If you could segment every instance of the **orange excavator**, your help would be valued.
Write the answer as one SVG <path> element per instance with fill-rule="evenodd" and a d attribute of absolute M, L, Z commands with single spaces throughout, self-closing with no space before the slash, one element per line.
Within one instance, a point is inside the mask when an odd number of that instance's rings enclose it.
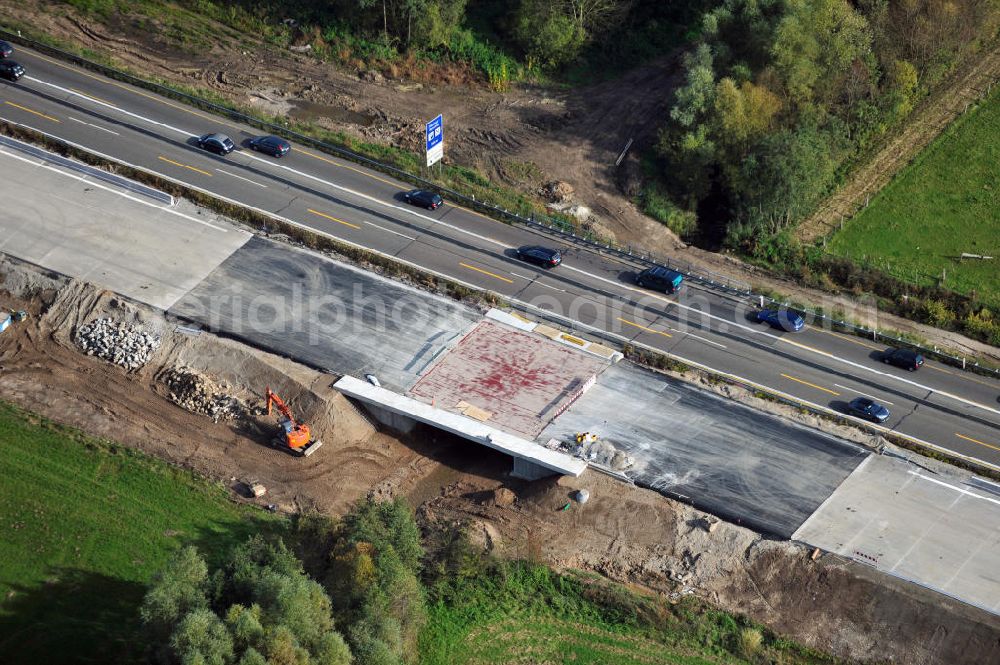
<path fill-rule="evenodd" d="M 321 441 L 313 441 L 310 427 L 304 423 L 298 423 L 294 418 L 289 407 L 281 398 L 267 387 L 266 392 L 266 409 L 269 416 L 272 412 L 272 405 L 282 416 L 279 422 L 283 429 L 284 437 L 276 437 L 273 442 L 276 447 L 288 448 L 293 452 L 302 456 L 309 456 L 323 445 Z"/>

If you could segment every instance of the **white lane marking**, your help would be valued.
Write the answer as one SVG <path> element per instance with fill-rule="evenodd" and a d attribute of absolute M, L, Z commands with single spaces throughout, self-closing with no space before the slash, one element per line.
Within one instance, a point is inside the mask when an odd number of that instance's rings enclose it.
<path fill-rule="evenodd" d="M 690 307 L 674 301 L 668 301 L 680 308 L 697 311 L 708 317 L 756 334 L 763 334 L 774 339 L 846 364 L 856 368 L 899 381 L 955 400 L 1000 415 L 1000 410 L 961 397 L 951 393 L 934 389 L 896 375 L 879 371 L 820 350 L 803 345 L 781 336 L 770 335 L 734 321 L 730 321 L 695 308 Z M 409 213 L 484 241 L 490 242 L 508 249 L 512 247 L 493 239 L 452 225 L 394 204 L 389 204 L 373 197 L 309 174 L 246 153 L 247 157 L 319 182 L 379 205 Z M 47 85 L 71 95 L 77 96 L 129 115 L 192 137 L 197 135 L 161 122 L 153 120 L 54 84 L 31 77 L 25 78 Z M 568 265 L 564 264 L 565 268 L 617 286 L 623 286 L 616 282 Z M 628 290 L 639 292 L 639 290 L 625 285 Z"/>
<path fill-rule="evenodd" d="M 725 345 L 708 339 L 694 334 L 689 332 L 684 331 L 676 330 L 677 333 L 700 340 L 700 341 L 717 346 L 723 349 L 729 348 Z"/>
<path fill-rule="evenodd" d="M 414 241 L 416 240 L 416 238 L 381 226 L 372 222 L 364 220 L 360 220 L 365 224 L 372 226 L 382 231 L 392 234 Z"/>
<path fill-rule="evenodd" d="M 567 292 L 563 289 L 546 284 L 540 281 L 539 282 L 541 275 L 530 276 L 528 275 L 523 275 L 510 270 L 510 274 L 514 276 L 525 280 L 532 283 L 532 284 L 560 292 L 565 293 Z"/>
<path fill-rule="evenodd" d="M 267 188 L 267 185 L 262 184 L 250 179 L 230 172 L 216 167 L 216 171 L 247 182 L 255 185 L 262 188 Z"/>
<path fill-rule="evenodd" d="M 51 87 L 71 96 L 75 96 L 124 114 L 171 130 L 189 137 L 198 136 L 189 131 L 183 130 L 166 123 L 160 122 L 107 103 L 58 85 L 32 77 L 23 77 L 29 80 Z"/>
<path fill-rule="evenodd" d="M 487 237 L 467 231 L 403 207 L 387 203 L 373 197 L 315 176 L 281 164 L 277 164 L 272 160 L 267 160 L 250 153 L 240 151 L 239 154 L 249 159 L 254 160 L 273 168 L 278 168 L 312 180 L 353 195 L 373 203 L 393 209 L 415 215 L 429 221 L 441 224 L 451 229 L 465 233 L 481 240 L 491 242 L 507 248 L 504 244 Z M 132 112 L 63 87 L 32 77 L 25 77 L 33 81 L 44 84 L 70 95 L 76 96 L 125 114 L 131 117 L 156 125 L 161 126 L 192 138 L 197 138 L 197 134 L 173 126 Z M 386 232 L 411 240 L 416 240 L 413 236 L 390 230 L 377 224 L 365 221 L 366 223 Z M 250 182 L 254 181 L 217 169 L 228 175 L 244 179 Z M 260 186 L 267 187 L 254 182 Z"/>
<path fill-rule="evenodd" d="M 746 331 L 750 333 L 763 335 L 770 338 L 828 358 L 867 372 L 892 379 L 918 388 L 933 393 L 1000 415 L 1000 410 L 991 407 L 942 390 L 932 388 L 911 380 L 851 361 L 828 352 L 799 343 L 784 336 L 772 335 L 735 321 L 731 321 L 712 314 L 701 309 L 684 305 L 679 302 L 660 297 L 655 294 L 617 283 L 612 280 L 563 264 L 566 268 L 582 273 L 589 277 L 634 291 L 650 295 L 680 308 L 698 312 L 707 317 Z"/>
<path fill-rule="evenodd" d="M 968 490 L 924 475 L 919 472 L 910 470 L 908 473 L 917 477 L 948 488 L 965 495 L 990 502 L 995 504 L 1000 505 L 1000 500 L 995 499 L 977 494 Z"/>
<path fill-rule="evenodd" d="M 198 219 L 167 207 L 163 207 L 89 179 L 85 176 L 60 169 L 41 162 L 31 160 L 4 150 L 0 148 L 0 154 L 40 167 L 85 183 L 89 186 L 98 188 L 118 195 L 122 197 L 182 218 L 217 230 L 224 233 L 228 233 L 229 229 L 217 226 L 206 221 Z"/>
<path fill-rule="evenodd" d="M 264 215 L 279 219 L 291 225 L 307 229 L 362 250 L 368 251 L 411 267 L 449 280 L 471 289 L 491 293 L 489 289 L 468 282 L 459 277 L 446 274 L 420 265 L 406 259 L 383 252 L 311 227 L 305 224 L 254 206 L 250 206 L 221 195 L 212 194 L 222 200 L 235 205 L 239 205 Z M 805 399 L 753 381 L 676 354 L 670 355 L 690 365 L 744 382 L 767 390 L 775 394 L 836 416 L 843 416 L 828 408 Z M 979 458 L 963 454 L 951 449 L 893 429 L 859 420 L 867 427 L 888 433 L 893 433 L 930 448 L 952 454 L 962 459 L 974 461 L 992 469 L 1000 471 L 1000 467 Z M 580 322 L 581 327 L 593 330 L 597 334 L 605 334 L 617 339 L 622 344 L 633 343 L 630 339 L 622 335 Z M 526 309 L 549 313 L 533 304 L 513 298 L 505 298 L 509 302 L 520 305 Z M 208 194 L 213 193 L 198 186 L 186 185 L 193 189 Z M 171 178 L 166 179 L 185 185 L 182 181 Z M 639 343 L 639 345 L 653 350 L 657 349 Z M 327 260 L 332 261 L 329 257 L 323 257 Z"/>
<path fill-rule="evenodd" d="M 69 119 L 88 126 L 117 136 L 119 133 L 92 123 L 87 122 L 76 118 L 71 116 L 67 116 Z"/>
<path fill-rule="evenodd" d="M 889 401 L 857 390 L 849 387 L 834 383 L 833 385 L 843 389 L 872 399 L 884 404 L 893 405 L 893 403 Z"/>

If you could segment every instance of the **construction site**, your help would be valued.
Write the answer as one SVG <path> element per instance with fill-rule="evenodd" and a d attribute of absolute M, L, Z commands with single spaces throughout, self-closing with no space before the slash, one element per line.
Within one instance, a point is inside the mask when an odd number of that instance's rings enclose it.
<path fill-rule="evenodd" d="M 749 616 L 783 635 L 848 660 L 932 663 L 989 662 L 997 650 L 1000 590 L 987 554 L 997 545 L 996 500 L 968 474 L 926 458 L 916 467 L 900 451 L 872 446 L 871 436 L 715 382 L 656 371 L 629 363 L 615 349 L 512 311 L 489 307 L 476 299 L 456 300 L 328 254 L 292 245 L 183 201 L 155 211 L 108 188 L 94 190 L 51 169 L 24 176 L 13 171 L 0 187 L 37 190 L 41 210 L 13 211 L 1 224 L 8 240 L 0 266 L 0 307 L 11 312 L 0 335 L 0 398 L 205 476 L 226 487 L 233 501 L 280 513 L 343 515 L 358 499 L 404 497 L 424 529 L 466 527 L 476 545 L 493 554 L 586 571 L 674 599 L 695 595 L 722 609 Z"/>
<path fill-rule="evenodd" d="M 532 481 L 512 477 L 511 456 L 423 423 L 394 429 L 332 386 L 341 378 L 171 319 L 161 312 L 87 283 L 61 276 L 6 258 L 2 263 L 4 306 L 26 313 L 0 336 L 0 396 L 49 416 L 211 477 L 231 488 L 233 499 L 288 513 L 318 511 L 337 516 L 358 498 L 403 496 L 414 506 L 423 525 L 465 524 L 482 547 L 503 556 L 529 558 L 561 568 L 592 570 L 613 579 L 678 597 L 694 593 L 722 607 L 745 613 L 803 642 L 848 658 L 890 657 L 901 662 L 957 662 L 957 654 L 991 653 L 998 618 L 853 562 L 800 543 L 769 538 L 594 468 L 574 475 L 551 475 Z M 502 418 L 536 434 L 545 413 L 566 410 L 562 402 L 594 369 L 609 364 L 594 354 L 566 367 L 558 382 L 514 375 L 511 381 L 528 382 L 538 390 L 523 409 L 513 408 L 502 381 L 486 391 L 444 391 L 450 365 L 439 363 L 409 393 L 477 423 Z M 298 423 L 306 424 L 322 447 L 305 457 L 290 447 L 281 412 L 267 413 L 268 389 L 281 396 Z M 454 347 L 465 355 L 502 324 L 487 319 Z M 537 362 L 560 358 L 565 347 L 546 339 Z M 910 637 L 915 632 L 940 634 L 933 651 Z M 587 503 L 579 503 L 579 490 L 586 490 Z"/>

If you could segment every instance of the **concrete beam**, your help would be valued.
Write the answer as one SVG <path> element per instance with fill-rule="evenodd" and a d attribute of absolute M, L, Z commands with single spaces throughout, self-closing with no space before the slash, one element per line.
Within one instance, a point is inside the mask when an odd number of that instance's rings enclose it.
<path fill-rule="evenodd" d="M 515 459 L 515 471 L 520 469 L 533 478 L 554 474 L 578 476 L 587 468 L 586 462 L 546 448 L 534 442 L 521 438 L 462 415 L 449 412 L 350 376 L 344 376 L 333 385 L 345 395 L 377 407 L 430 425 L 511 456 Z M 532 466 L 523 466 L 516 460 L 522 460 Z"/>

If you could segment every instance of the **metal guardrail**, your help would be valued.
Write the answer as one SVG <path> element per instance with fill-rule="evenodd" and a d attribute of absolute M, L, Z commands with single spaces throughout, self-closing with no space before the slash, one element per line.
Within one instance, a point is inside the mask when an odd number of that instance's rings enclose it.
<path fill-rule="evenodd" d="M 978 359 L 951 355 L 936 348 L 929 348 L 901 338 L 881 332 L 876 329 L 858 325 L 813 311 L 807 308 L 794 307 L 790 302 L 779 301 L 763 295 L 756 295 L 757 302 L 764 306 L 773 305 L 801 313 L 807 318 L 811 318 L 815 321 L 821 321 L 829 325 L 831 329 L 839 329 L 871 340 L 877 343 L 881 341 L 887 345 L 900 348 L 908 348 L 918 352 L 928 358 L 935 359 L 947 365 L 991 377 L 1000 379 L 1000 368 L 989 367 L 981 364 Z"/>
<path fill-rule="evenodd" d="M 69 159 L 54 153 L 6 136 L 0 136 L 0 144 L 15 150 L 78 172 L 83 174 L 109 183 L 137 194 L 145 196 L 162 203 L 172 206 L 175 198 L 170 194 L 142 184 L 99 168 Z"/>
<path fill-rule="evenodd" d="M 203 98 L 161 85 L 0 28 L 0 37 L 21 44 L 103 74 L 216 113 L 242 123 L 257 127 L 377 170 L 422 187 L 435 190 L 452 200 L 508 223 L 515 224 L 594 250 L 647 266 L 662 266 L 682 273 L 687 279 L 728 294 L 744 297 L 754 296 L 749 283 L 701 268 L 690 263 L 657 255 L 641 247 L 602 240 L 591 234 L 580 233 L 570 222 L 554 217 L 532 215 L 527 217 L 494 204 L 471 197 L 414 174 L 339 146 L 316 139 L 287 128 L 212 102 Z M 908 347 L 953 366 L 970 369 L 1000 378 L 1000 370 L 981 366 L 977 361 L 970 365 L 965 358 L 949 355 L 935 349 L 928 349 L 904 340 L 804 309 L 803 313 L 832 324 L 898 346 Z M 770 303 L 788 307 L 788 303 L 765 298 Z"/>
<path fill-rule="evenodd" d="M 484 213 L 501 221 L 521 225 L 575 244 L 649 266 L 662 266 L 679 272 L 692 281 L 736 295 L 750 295 L 750 287 L 748 283 L 680 261 L 657 255 L 640 247 L 605 241 L 592 234 L 579 231 L 568 221 L 553 217 L 532 215 L 528 217 L 516 212 L 445 187 L 438 183 L 342 147 L 304 135 L 280 124 L 275 124 L 193 95 L 133 75 L 123 71 L 0 28 L 0 37 L 32 48 L 105 75 L 187 103 L 234 120 L 324 151 L 382 172 L 423 188 L 433 189 L 452 201 Z"/>

